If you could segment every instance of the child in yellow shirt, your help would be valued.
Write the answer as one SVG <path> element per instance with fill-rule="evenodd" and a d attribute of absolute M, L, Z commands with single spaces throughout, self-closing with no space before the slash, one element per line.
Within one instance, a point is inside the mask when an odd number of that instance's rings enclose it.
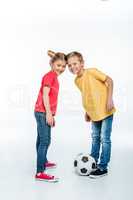
<path fill-rule="evenodd" d="M 81 93 L 83 106 L 85 110 L 85 120 L 89 122 L 90 120 L 92 123 L 92 141 L 91 156 L 95 158 L 96 162 L 98 163 L 96 171 L 92 172 L 89 176 L 91 178 L 95 178 L 107 175 L 108 171 L 108 164 L 110 160 L 111 150 L 111 136 L 113 117 L 115 110 L 112 97 L 113 93 L 113 81 L 111 78 L 100 71 L 98 69 L 94 68 L 85 69 L 84 66 L 84 62 L 82 54 L 78 52 L 72 52 L 67 55 L 67 61 L 69 70 L 75 75 L 76 75 L 75 82 L 76 85 L 79 89 Z M 101 148 L 101 155 L 100 152 L 100 146 Z M 99 159 L 99 164 L 98 162 Z"/>

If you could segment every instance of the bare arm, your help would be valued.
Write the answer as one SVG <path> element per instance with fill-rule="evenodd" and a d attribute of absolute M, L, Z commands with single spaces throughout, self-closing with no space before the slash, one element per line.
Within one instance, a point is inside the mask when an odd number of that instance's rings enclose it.
<path fill-rule="evenodd" d="M 113 110 L 111 109 L 114 107 L 113 100 L 113 81 L 108 75 L 105 81 L 105 83 L 107 87 L 108 92 L 107 93 L 107 111 Z"/>
<path fill-rule="evenodd" d="M 53 118 L 52 113 L 50 107 L 49 98 L 49 94 L 50 88 L 45 86 L 43 89 L 43 101 L 46 111 L 46 119 L 47 123 L 51 126 L 54 126 L 54 116 Z"/>

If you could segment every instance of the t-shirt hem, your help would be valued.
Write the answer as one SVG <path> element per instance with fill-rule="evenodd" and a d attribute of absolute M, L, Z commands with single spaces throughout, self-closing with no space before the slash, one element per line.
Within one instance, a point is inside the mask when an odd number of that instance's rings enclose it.
<path fill-rule="evenodd" d="M 108 117 L 114 114 L 116 110 L 108 114 L 103 116 L 96 119 L 91 119 L 92 123 L 94 120 L 94 122 L 103 120 Z"/>

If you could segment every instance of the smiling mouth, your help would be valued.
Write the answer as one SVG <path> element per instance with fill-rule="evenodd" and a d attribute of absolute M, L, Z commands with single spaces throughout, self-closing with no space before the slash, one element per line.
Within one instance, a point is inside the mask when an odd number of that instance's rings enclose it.
<path fill-rule="evenodd" d="M 76 69 L 71 71 L 73 71 L 73 73 L 77 73 L 79 71 Z"/>

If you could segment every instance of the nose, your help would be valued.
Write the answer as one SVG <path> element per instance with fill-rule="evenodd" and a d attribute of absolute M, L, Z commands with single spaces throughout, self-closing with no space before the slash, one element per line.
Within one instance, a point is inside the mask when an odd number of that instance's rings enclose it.
<path fill-rule="evenodd" d="M 73 64 L 71 67 L 71 70 L 74 70 L 75 68 L 75 66 Z"/>
<path fill-rule="evenodd" d="M 72 64 L 69 68 L 69 69 L 73 69 L 73 65 Z"/>

